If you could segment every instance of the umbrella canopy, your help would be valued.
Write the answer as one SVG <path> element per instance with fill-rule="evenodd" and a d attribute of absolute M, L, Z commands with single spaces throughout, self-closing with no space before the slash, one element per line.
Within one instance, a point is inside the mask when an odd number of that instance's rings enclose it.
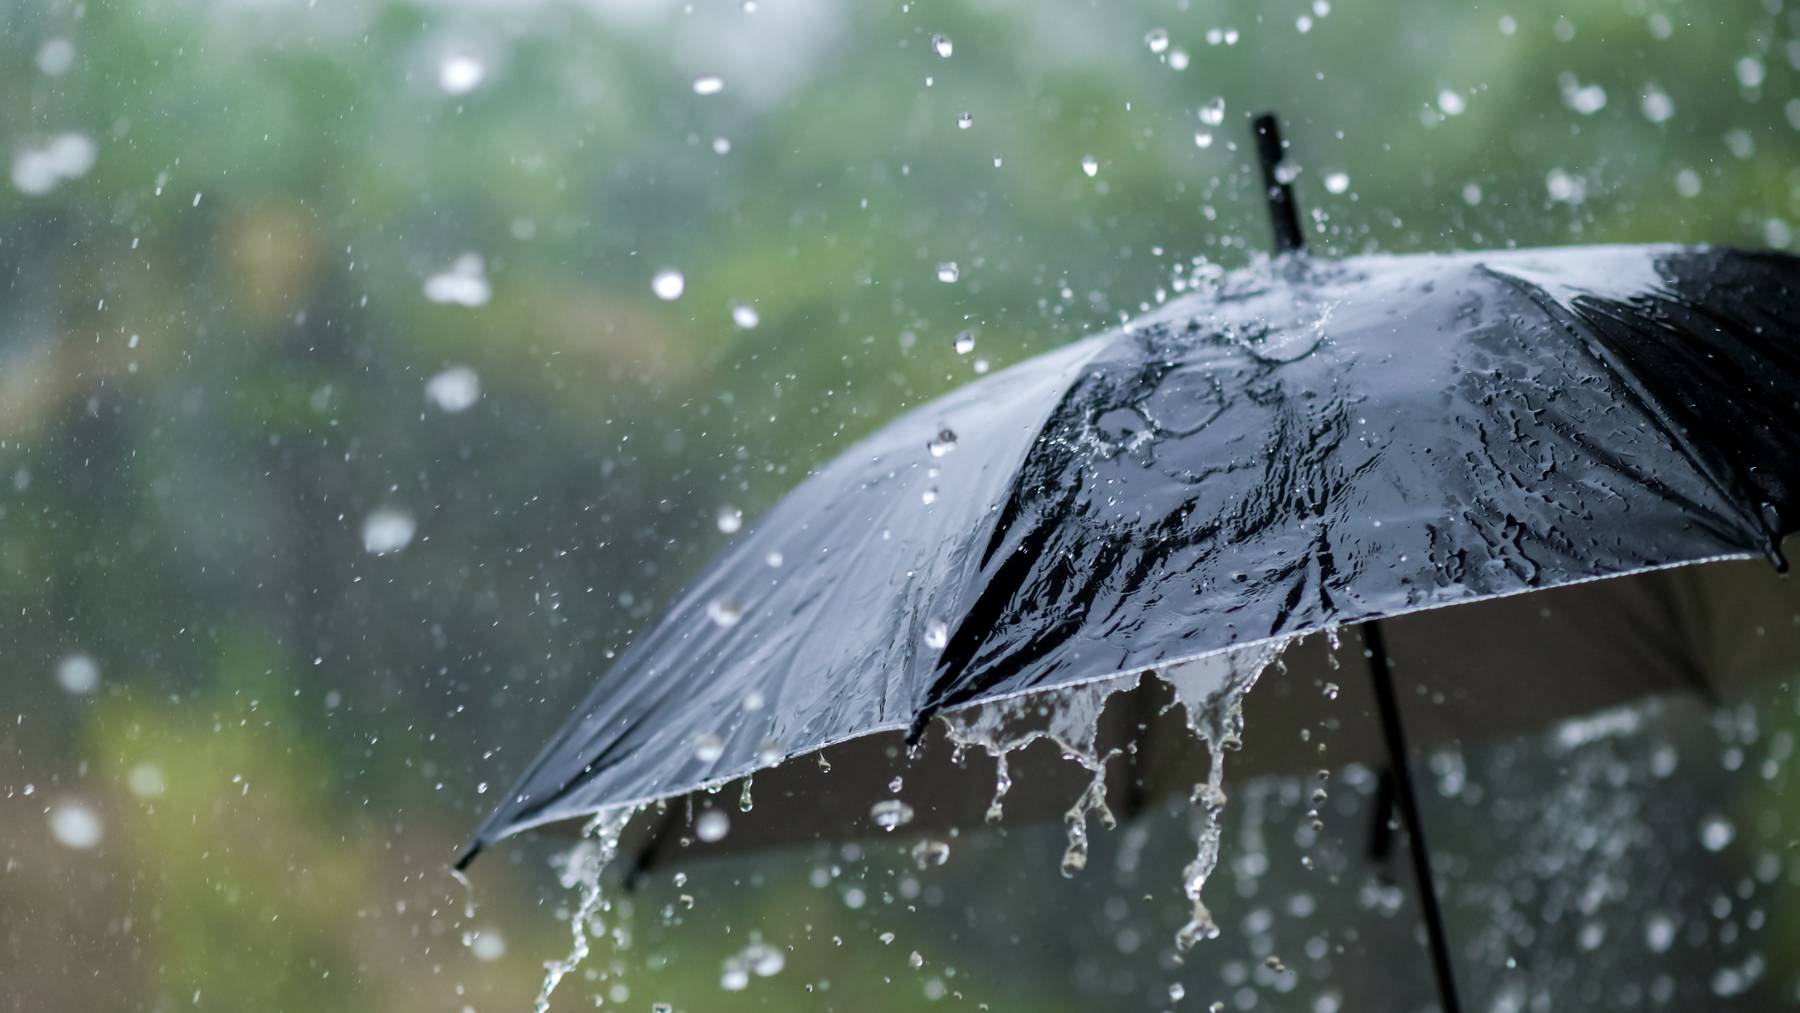
<path fill-rule="evenodd" d="M 1144 320 L 1027 362 L 909 412 L 806 480 L 708 570 L 656 627 L 624 653 L 477 833 L 469 850 L 525 827 L 688 792 L 851 738 L 894 729 L 918 733 L 934 713 L 982 701 L 1098 680 L 1329 627 L 1698 561 L 1766 554 L 1800 521 L 1800 261 L 1782 255 L 1687 247 L 1600 247 L 1318 262 L 1289 256 L 1208 281 Z M 1553 693 L 1515 702 L 1546 716 L 1564 711 Z"/>

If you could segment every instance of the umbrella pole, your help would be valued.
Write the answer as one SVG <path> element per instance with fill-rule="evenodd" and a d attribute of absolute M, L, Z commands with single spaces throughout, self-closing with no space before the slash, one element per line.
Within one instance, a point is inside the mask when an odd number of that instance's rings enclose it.
<path fill-rule="evenodd" d="M 1278 119 L 1272 112 L 1256 116 L 1252 124 L 1270 218 L 1276 255 L 1302 251 L 1306 242 L 1298 218 L 1298 209 L 1290 183 L 1282 179 L 1279 167 L 1284 157 Z"/>
<path fill-rule="evenodd" d="M 1367 622 L 1361 626 L 1364 642 L 1370 656 L 1369 664 L 1395 787 L 1395 799 L 1409 834 L 1409 851 L 1424 920 L 1442 1013 L 1460 1013 L 1447 934 L 1433 880 L 1421 816 L 1408 762 L 1408 753 L 1397 699 L 1394 692 L 1384 638 L 1378 622 Z"/>

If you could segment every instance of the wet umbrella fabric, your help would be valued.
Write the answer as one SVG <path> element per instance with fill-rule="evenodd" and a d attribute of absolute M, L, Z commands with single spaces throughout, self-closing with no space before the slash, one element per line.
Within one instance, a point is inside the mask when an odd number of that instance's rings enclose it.
<path fill-rule="evenodd" d="M 1329 627 L 1693 562 L 1777 553 L 1800 519 L 1800 262 L 1782 255 L 1681 247 L 1600 247 L 1318 262 L 1290 256 L 1214 280 L 1132 325 L 1029 361 L 908 413 L 809 478 L 732 547 L 605 676 L 479 831 L 467 852 L 521 828 L 684 793 L 861 735 L 921 728 L 933 713 L 1020 693 L 1078 684 Z M 1565 713 L 1554 693 L 1514 702 L 1545 718 Z"/>

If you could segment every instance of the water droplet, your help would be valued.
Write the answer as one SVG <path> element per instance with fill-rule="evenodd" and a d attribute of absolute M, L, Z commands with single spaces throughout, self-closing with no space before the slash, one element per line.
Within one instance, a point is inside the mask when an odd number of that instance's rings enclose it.
<path fill-rule="evenodd" d="M 39 48 L 36 54 L 35 61 L 40 71 L 48 76 L 57 77 L 67 72 L 73 64 L 75 53 L 74 45 L 66 38 L 58 36 L 47 39 Z"/>
<path fill-rule="evenodd" d="M 714 763 L 722 756 L 724 745 L 722 738 L 715 733 L 707 732 L 696 736 L 694 740 L 694 754 L 696 759 L 703 763 Z"/>
<path fill-rule="evenodd" d="M 887 799 L 875 803 L 870 810 L 871 819 L 881 830 L 889 832 L 912 821 L 914 817 L 914 811 L 910 805 L 898 799 Z"/>
<path fill-rule="evenodd" d="M 922 968 L 925 962 L 922 954 L 915 950 L 910 953 L 908 960 L 909 966 L 915 969 Z"/>
<path fill-rule="evenodd" d="M 973 120 L 972 113 L 965 111 L 958 115 L 957 124 L 960 129 L 968 129 L 972 126 Z"/>
<path fill-rule="evenodd" d="M 1350 177 L 1344 172 L 1330 172 L 1324 178 L 1324 185 L 1328 192 L 1335 194 L 1341 194 L 1347 192 L 1350 184 Z"/>
<path fill-rule="evenodd" d="M 724 85 L 722 78 L 716 75 L 704 75 L 695 79 L 692 86 L 694 93 L 701 96 L 710 96 L 719 94 L 723 91 Z"/>
<path fill-rule="evenodd" d="M 975 332 L 971 330 L 966 330 L 959 333 L 954 340 L 954 350 L 959 355 L 966 355 L 973 351 L 976 346 Z"/>
<path fill-rule="evenodd" d="M 953 40 L 945 34 L 939 33 L 932 36 L 932 47 L 937 56 L 947 59 L 952 56 L 954 49 Z"/>
<path fill-rule="evenodd" d="M 1092 155 L 1085 155 L 1081 160 L 1080 165 L 1082 170 L 1085 175 L 1091 178 L 1096 176 L 1099 168 L 1099 163 L 1096 157 Z"/>
<path fill-rule="evenodd" d="M 11 176 L 14 186 L 22 193 L 33 196 L 46 194 L 61 184 L 85 175 L 96 162 L 98 150 L 96 144 L 84 134 L 65 132 L 51 138 L 40 146 L 21 148 L 15 152 Z"/>
<path fill-rule="evenodd" d="M 949 638 L 949 627 L 943 620 L 934 619 L 927 622 L 924 634 L 924 641 L 927 647 L 936 650 L 941 650 L 947 646 Z"/>
<path fill-rule="evenodd" d="M 88 653 L 76 652 L 63 657 L 57 665 L 56 676 L 59 685 L 67 693 L 74 695 L 85 695 L 93 693 L 98 689 L 100 680 L 100 669 L 98 664 Z"/>
<path fill-rule="evenodd" d="M 166 790 L 166 780 L 162 770 L 157 764 L 145 762 L 134 765 L 127 774 L 127 785 L 132 794 L 141 799 L 151 799 L 162 796 Z"/>
<path fill-rule="evenodd" d="M 1201 106 L 1198 111 L 1198 116 L 1201 122 L 1209 126 L 1217 127 L 1223 123 L 1226 109 L 1226 103 L 1223 97 L 1215 97 Z"/>
<path fill-rule="evenodd" d="M 1185 998 L 1186 993 L 1183 985 L 1179 983 L 1174 983 L 1169 986 L 1168 992 L 1171 1002 L 1179 1002 Z"/>
<path fill-rule="evenodd" d="M 651 284 L 653 293 L 661 300 L 670 301 L 680 298 L 685 289 L 685 279 L 682 273 L 673 269 L 664 269 L 654 274 Z"/>
<path fill-rule="evenodd" d="M 716 524 L 720 532 L 727 534 L 734 534 L 742 528 L 743 516 L 741 510 L 729 504 L 719 507 L 716 516 Z"/>
<path fill-rule="evenodd" d="M 1724 816 L 1715 814 L 1707 817 L 1702 823 L 1700 833 L 1700 841 L 1708 851 L 1715 852 L 1721 851 L 1733 841 L 1736 832 L 1734 824 Z"/>
<path fill-rule="evenodd" d="M 771 568 L 780 568 L 784 563 L 784 556 L 780 551 L 772 550 L 765 555 L 765 564 Z"/>
<path fill-rule="evenodd" d="M 438 73 L 439 86 L 446 94 L 461 95 L 470 92 L 481 84 L 486 74 L 486 67 L 480 59 L 465 53 L 454 53 L 446 56 L 439 64 Z"/>
<path fill-rule="evenodd" d="M 957 436 L 952 430 L 945 428 L 939 431 L 934 439 L 928 442 L 927 448 L 932 457 L 941 458 L 954 451 L 957 447 Z"/>
<path fill-rule="evenodd" d="M 1167 64 L 1172 70 L 1181 71 L 1187 69 L 1190 64 L 1190 57 L 1185 49 L 1175 48 L 1170 51 L 1167 56 Z"/>
<path fill-rule="evenodd" d="M 698 817 L 695 824 L 695 836 L 703 842 L 711 843 L 721 840 L 730 832 L 730 818 L 723 810 L 709 809 Z"/>
<path fill-rule="evenodd" d="M 1194 135 L 1194 142 L 1197 147 L 1203 149 L 1211 148 L 1214 138 L 1213 134 L 1209 131 L 1203 130 L 1197 130 Z"/>
<path fill-rule="evenodd" d="M 1323 694 L 1327 700 L 1336 700 L 1340 693 L 1340 687 L 1334 682 L 1326 682 L 1323 687 Z"/>
<path fill-rule="evenodd" d="M 1441 89 L 1437 97 L 1437 105 L 1440 111 L 1446 116 L 1458 116 L 1466 110 L 1466 100 L 1458 93 L 1449 89 Z"/>
<path fill-rule="evenodd" d="M 750 979 L 749 970 L 735 959 L 727 961 L 721 974 L 720 987 L 727 991 L 742 991 L 748 988 Z"/>
<path fill-rule="evenodd" d="M 489 927 L 472 933 L 467 937 L 468 945 L 473 955 L 482 962 L 493 962 L 499 960 L 506 954 L 507 950 L 503 935 Z"/>
<path fill-rule="evenodd" d="M 1170 39 L 1167 31 L 1162 28 L 1156 28 L 1149 31 L 1145 36 L 1145 44 L 1152 53 L 1163 54 L 1169 47 Z"/>
<path fill-rule="evenodd" d="M 749 304 L 740 302 L 732 305 L 731 310 L 731 317 L 734 323 L 738 328 L 747 330 L 757 327 L 760 321 L 759 315 L 756 309 Z"/>
<path fill-rule="evenodd" d="M 99 814 L 87 804 L 77 801 L 58 802 L 49 811 L 50 831 L 56 842 L 68 848 L 78 850 L 89 850 L 97 846 L 104 837 L 104 824 Z"/>
<path fill-rule="evenodd" d="M 955 261 L 938 263 L 936 270 L 936 276 L 939 281 L 945 283 L 954 283 L 958 281 L 960 274 L 959 267 Z"/>
<path fill-rule="evenodd" d="M 730 598 L 720 597 L 709 602 L 707 608 L 707 616 L 715 625 L 721 628 L 731 628 L 740 622 L 743 612 L 741 605 Z"/>
<path fill-rule="evenodd" d="M 397 553 L 408 546 L 416 533 L 416 522 L 411 514 L 399 508 L 383 507 L 372 511 L 365 519 L 362 529 L 362 537 L 365 551 L 376 556 Z"/>
<path fill-rule="evenodd" d="M 424 390 L 426 398 L 441 411 L 454 414 L 464 411 L 473 406 L 480 397 L 480 380 L 475 370 L 466 366 L 453 366 L 434 375 L 426 382 Z"/>
<path fill-rule="evenodd" d="M 486 304 L 491 296 L 491 287 L 485 275 L 483 257 L 474 253 L 466 253 L 459 257 L 446 269 L 426 278 L 423 289 L 425 297 L 433 303 L 469 307 L 478 307 Z"/>

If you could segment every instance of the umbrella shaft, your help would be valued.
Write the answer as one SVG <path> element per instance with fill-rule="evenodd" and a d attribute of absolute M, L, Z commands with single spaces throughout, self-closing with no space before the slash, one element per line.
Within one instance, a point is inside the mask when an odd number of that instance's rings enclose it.
<path fill-rule="evenodd" d="M 1394 777 L 1396 800 L 1409 835 L 1409 852 L 1425 924 L 1436 984 L 1443 1013 L 1460 1013 L 1447 934 L 1433 880 L 1422 820 L 1408 762 L 1408 753 L 1397 699 L 1394 692 L 1383 635 L 1378 622 L 1362 624 L 1363 639 L 1370 655 L 1370 669 L 1382 725 L 1384 739 Z"/>

